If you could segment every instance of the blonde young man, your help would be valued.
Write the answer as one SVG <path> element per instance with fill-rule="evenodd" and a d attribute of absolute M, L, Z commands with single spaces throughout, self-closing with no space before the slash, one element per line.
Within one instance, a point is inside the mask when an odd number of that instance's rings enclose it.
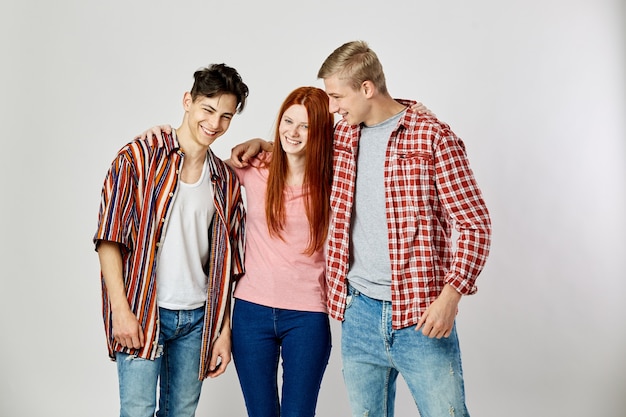
<path fill-rule="evenodd" d="M 460 352 L 455 325 L 455 318 L 461 296 L 476 293 L 475 282 L 488 256 L 491 231 L 490 217 L 470 167 L 463 143 L 446 124 L 432 116 L 415 113 L 410 107 L 415 102 L 392 98 L 387 90 L 381 62 L 364 41 L 343 44 L 327 58 L 318 73 L 330 98 L 330 109 L 342 117 L 335 128 L 334 149 L 334 177 L 331 203 L 333 214 L 327 252 L 328 303 L 331 316 L 342 321 L 342 354 L 343 370 L 353 416 L 394 416 L 395 382 L 399 373 L 404 378 L 423 417 L 467 416 Z M 454 225 L 459 233 L 454 253 L 450 232 Z"/>

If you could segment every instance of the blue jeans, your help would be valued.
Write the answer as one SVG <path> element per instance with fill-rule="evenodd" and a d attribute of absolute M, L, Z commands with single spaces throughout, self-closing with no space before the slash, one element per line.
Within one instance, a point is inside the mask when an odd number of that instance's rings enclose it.
<path fill-rule="evenodd" d="M 159 384 L 159 400 L 158 417 L 193 417 L 199 400 L 202 384 L 198 379 L 204 312 L 204 307 L 192 310 L 170 310 L 159 308 L 160 331 L 159 340 L 159 352 L 155 360 L 148 360 L 122 353 L 116 354 L 119 381 L 121 417 L 153 417 L 156 407 L 156 389 Z"/>
<path fill-rule="evenodd" d="M 331 348 L 331 336 L 328 316 L 324 313 L 296 311 L 267 307 L 242 300 L 236 298 L 233 311 L 232 332 L 232 353 L 249 417 L 314 417 L 321 382 L 329 359 Z M 279 400 L 277 376 L 279 360 L 282 355 L 283 363 L 282 404 Z"/>
<path fill-rule="evenodd" d="M 464 386 L 459 345 L 455 328 L 448 338 L 428 338 L 412 326 L 398 330 L 393 330 L 391 324 L 391 302 L 371 299 L 350 286 L 342 331 L 342 351 L 343 373 L 353 417 L 393 417 L 396 388 L 396 380 L 399 373 L 404 378 L 422 417 L 460 417 L 469 415 L 465 403 Z"/>

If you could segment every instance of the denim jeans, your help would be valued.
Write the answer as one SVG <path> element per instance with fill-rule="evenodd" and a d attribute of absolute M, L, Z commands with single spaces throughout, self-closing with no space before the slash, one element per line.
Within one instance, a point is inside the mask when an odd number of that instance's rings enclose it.
<path fill-rule="evenodd" d="M 343 373 L 353 417 L 393 417 L 397 375 L 402 375 L 417 405 L 421 417 L 460 417 L 469 415 L 465 403 L 464 386 L 459 345 L 455 328 L 448 338 L 428 338 L 412 326 L 398 330 L 393 330 L 391 324 L 391 302 L 371 299 L 350 286 L 342 331 L 342 351 Z"/>
<path fill-rule="evenodd" d="M 331 336 L 328 316 L 324 313 L 288 310 L 267 307 L 242 300 L 236 298 L 233 311 L 232 332 L 232 350 L 235 367 L 238 375 L 249 417 L 310 417 L 314 416 L 322 378 L 329 360 L 331 348 Z M 282 393 L 279 400 L 277 376 L 279 360 L 282 355 Z"/>
<path fill-rule="evenodd" d="M 155 360 L 148 360 L 122 353 L 116 354 L 119 381 L 121 417 L 153 417 L 156 407 L 156 390 L 159 385 L 159 407 L 157 413 L 157 417 L 193 417 L 199 400 L 202 384 L 198 379 L 204 312 L 204 307 L 192 310 L 170 310 L 159 308 L 160 332 L 158 344 L 160 352 Z"/>

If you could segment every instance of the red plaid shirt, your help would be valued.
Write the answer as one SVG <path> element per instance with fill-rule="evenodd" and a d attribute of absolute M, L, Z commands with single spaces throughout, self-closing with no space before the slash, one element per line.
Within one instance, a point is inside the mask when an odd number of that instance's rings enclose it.
<path fill-rule="evenodd" d="M 430 116 L 420 115 L 408 109 L 392 133 L 386 151 L 384 174 L 388 243 L 392 275 L 392 325 L 397 329 L 417 324 L 422 313 L 440 294 L 445 284 L 449 284 L 464 296 L 477 292 L 475 282 L 485 263 L 489 252 L 491 233 L 490 217 L 470 167 L 463 142 L 451 130 L 449 126 Z M 334 175 L 331 196 L 332 216 L 327 247 L 327 278 L 329 314 L 335 319 L 343 320 L 347 293 L 347 274 L 349 266 L 350 227 L 356 176 L 356 160 L 361 127 L 348 125 L 341 120 L 335 128 L 334 147 Z M 452 240 L 452 224 L 459 233 L 455 253 Z M 408 107 L 415 102 L 404 100 L 397 100 Z"/>

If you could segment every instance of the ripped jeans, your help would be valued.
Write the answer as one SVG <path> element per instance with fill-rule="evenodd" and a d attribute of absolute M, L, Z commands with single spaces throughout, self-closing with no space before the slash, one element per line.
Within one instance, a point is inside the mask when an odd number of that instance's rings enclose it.
<path fill-rule="evenodd" d="M 464 387 L 459 346 L 455 327 L 448 338 L 435 339 L 424 336 L 421 331 L 415 331 L 415 326 L 394 330 L 391 326 L 391 302 L 371 299 L 350 286 L 344 320 L 342 324 L 342 353 L 343 373 L 353 417 L 393 417 L 397 375 L 401 375 L 407 384 L 422 417 L 464 417 L 469 416 L 465 403 Z"/>
<path fill-rule="evenodd" d="M 156 416 L 161 417 L 193 417 L 199 400 L 202 384 L 198 379 L 204 312 L 204 307 L 191 310 L 170 310 L 159 308 L 160 332 L 159 339 L 160 351 L 155 360 L 147 360 L 123 353 L 116 353 L 120 396 L 120 417 L 153 417 L 156 407 L 156 390 L 159 385 L 159 406 Z"/>

